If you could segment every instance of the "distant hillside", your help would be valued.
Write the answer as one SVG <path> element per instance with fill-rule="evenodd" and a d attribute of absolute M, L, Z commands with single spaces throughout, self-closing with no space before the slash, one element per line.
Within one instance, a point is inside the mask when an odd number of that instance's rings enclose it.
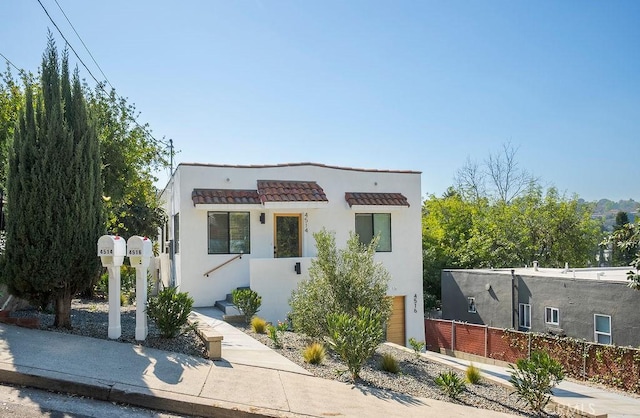
<path fill-rule="evenodd" d="M 592 214 L 592 218 L 599 218 L 604 220 L 604 225 L 606 230 L 611 231 L 615 223 L 615 219 L 618 212 L 622 211 L 627 213 L 630 222 L 633 222 L 640 211 L 640 203 L 635 201 L 632 199 L 615 202 L 607 199 L 602 199 L 597 202 L 587 202 L 580 198 L 580 203 L 596 203 Z"/>

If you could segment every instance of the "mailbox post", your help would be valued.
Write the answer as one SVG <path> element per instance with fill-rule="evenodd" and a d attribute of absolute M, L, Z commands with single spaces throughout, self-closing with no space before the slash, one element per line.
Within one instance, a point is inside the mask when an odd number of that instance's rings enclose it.
<path fill-rule="evenodd" d="M 131 236 L 127 242 L 127 254 L 130 261 L 130 265 L 136 269 L 136 319 L 135 340 L 145 340 L 148 333 L 147 316 L 146 312 L 147 292 L 147 271 L 153 256 L 151 240 L 145 237 L 135 236 Z"/>
<path fill-rule="evenodd" d="M 118 236 L 104 235 L 99 238 L 97 245 L 98 249 L 98 255 L 101 259 L 102 265 L 107 268 L 109 276 L 109 288 L 108 292 L 109 304 L 108 338 L 113 339 L 118 339 L 121 335 L 120 295 L 120 286 L 121 282 L 120 269 L 123 263 L 126 252 L 126 243 L 124 239 Z"/>

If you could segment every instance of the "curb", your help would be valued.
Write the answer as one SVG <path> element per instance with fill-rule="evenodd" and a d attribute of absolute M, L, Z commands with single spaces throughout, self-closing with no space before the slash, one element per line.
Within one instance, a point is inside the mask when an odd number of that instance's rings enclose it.
<path fill-rule="evenodd" d="M 299 417 L 299 415 L 283 411 L 271 410 L 223 401 L 219 401 L 187 395 L 112 382 L 104 382 L 90 378 L 66 375 L 62 373 L 28 367 L 19 367 L 20 371 L 4 363 L 0 363 L 0 382 L 13 385 L 32 387 L 38 389 L 82 396 L 102 401 L 122 403 L 133 406 L 172 413 L 210 417 L 233 418 L 254 418 L 258 417 L 273 418 L 288 418 Z M 42 372 L 53 375 L 46 377 Z"/>

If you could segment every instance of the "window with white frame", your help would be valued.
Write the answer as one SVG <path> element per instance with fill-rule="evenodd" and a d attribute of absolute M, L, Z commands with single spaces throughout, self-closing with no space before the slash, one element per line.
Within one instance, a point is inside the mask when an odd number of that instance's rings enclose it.
<path fill-rule="evenodd" d="M 594 338 L 595 342 L 603 344 L 612 344 L 611 321 L 611 316 L 599 314 L 594 314 Z"/>
<path fill-rule="evenodd" d="M 550 307 L 546 307 L 545 310 L 545 321 L 547 324 L 559 326 L 559 310 L 556 308 Z"/>
<path fill-rule="evenodd" d="M 524 328 L 530 329 L 531 327 L 531 306 L 530 304 L 526 304 L 520 303 L 519 306 L 519 327 Z"/>
<path fill-rule="evenodd" d="M 475 298 L 476 297 L 468 297 L 468 312 L 471 313 L 477 313 L 476 309 Z"/>
<path fill-rule="evenodd" d="M 391 213 L 359 213 L 355 215 L 355 231 L 358 235 L 361 243 L 368 245 L 374 237 L 379 235 L 379 239 L 376 251 L 381 252 L 391 252 Z"/>

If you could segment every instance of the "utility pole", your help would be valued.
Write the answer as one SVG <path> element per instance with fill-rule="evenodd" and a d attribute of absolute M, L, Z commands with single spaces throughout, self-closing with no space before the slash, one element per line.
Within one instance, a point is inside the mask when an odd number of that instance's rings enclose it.
<path fill-rule="evenodd" d="M 170 157 L 170 175 L 174 174 L 173 173 L 173 165 L 174 151 L 173 140 L 171 139 L 169 139 Z"/>

